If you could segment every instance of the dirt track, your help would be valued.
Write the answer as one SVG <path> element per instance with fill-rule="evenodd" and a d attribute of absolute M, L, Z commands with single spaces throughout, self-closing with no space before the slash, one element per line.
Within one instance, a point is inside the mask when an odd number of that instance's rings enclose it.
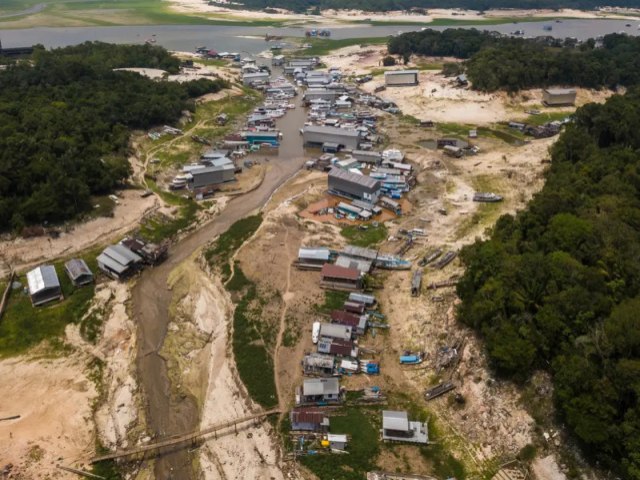
<path fill-rule="evenodd" d="M 170 272 L 196 250 L 229 228 L 231 224 L 263 206 L 274 191 L 301 168 L 304 161 L 302 146 L 295 132 L 304 121 L 304 111 L 300 107 L 288 113 L 278 124 L 284 135 L 279 156 L 270 160 L 264 180 L 258 188 L 247 194 L 232 200 L 214 220 L 188 236 L 171 248 L 168 260 L 156 268 L 146 270 L 137 282 L 132 293 L 132 314 L 138 325 L 138 353 L 137 364 L 139 380 L 145 394 L 149 432 L 155 437 L 172 435 L 194 430 L 198 427 L 199 414 L 195 400 L 172 390 L 167 374 L 166 362 L 159 352 L 165 337 L 169 320 L 168 311 L 172 296 L 167 287 L 167 280 Z M 173 478 L 187 479 L 192 477 L 192 463 L 185 451 L 175 451 L 158 458 L 155 467 L 155 477 L 165 479 Z"/>

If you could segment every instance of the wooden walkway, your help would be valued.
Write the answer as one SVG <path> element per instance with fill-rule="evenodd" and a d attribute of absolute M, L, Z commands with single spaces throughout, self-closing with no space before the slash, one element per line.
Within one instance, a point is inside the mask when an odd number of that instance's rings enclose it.
<path fill-rule="evenodd" d="M 131 456 L 185 443 L 211 434 L 224 429 L 237 426 L 238 424 L 282 412 L 277 408 L 233 420 L 212 425 L 201 430 L 185 434 L 175 436 L 153 443 L 125 450 L 121 450 L 99 456 L 93 457 L 89 462 L 94 463 L 107 460 L 111 460 Z"/>

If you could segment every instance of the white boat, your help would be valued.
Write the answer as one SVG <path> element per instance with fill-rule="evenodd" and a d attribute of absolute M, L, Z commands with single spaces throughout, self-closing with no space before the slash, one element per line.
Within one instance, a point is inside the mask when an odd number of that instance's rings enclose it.
<path fill-rule="evenodd" d="M 313 323 L 312 332 L 312 343 L 317 344 L 319 340 L 320 328 L 320 322 L 315 322 Z"/>

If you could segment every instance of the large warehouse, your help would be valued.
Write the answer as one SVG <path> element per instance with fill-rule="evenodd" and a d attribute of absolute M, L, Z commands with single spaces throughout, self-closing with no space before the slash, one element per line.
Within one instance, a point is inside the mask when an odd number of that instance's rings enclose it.
<path fill-rule="evenodd" d="M 196 189 L 212 185 L 219 184 L 235 180 L 235 166 L 230 162 L 229 164 L 206 167 L 201 168 L 191 171 L 192 181 L 189 186 L 193 189 Z"/>
<path fill-rule="evenodd" d="M 341 148 L 346 149 L 355 150 L 359 147 L 360 131 L 334 127 L 324 126 L 313 126 L 305 126 L 302 131 L 303 135 L 303 141 L 306 146 L 322 146 L 325 144 L 334 144 Z"/>
<path fill-rule="evenodd" d="M 418 79 L 419 70 L 397 70 L 395 71 L 389 71 L 385 72 L 385 82 L 386 86 L 399 86 L 415 85 L 419 84 Z"/>
<path fill-rule="evenodd" d="M 381 187 L 380 181 L 368 176 L 349 172 L 338 168 L 332 168 L 328 175 L 328 189 L 330 193 L 356 200 L 364 200 L 370 203 L 375 204 L 378 200 Z"/>
<path fill-rule="evenodd" d="M 574 105 L 576 98 L 576 89 L 556 88 L 551 88 L 549 89 L 543 89 L 543 103 L 548 106 L 559 106 Z"/>

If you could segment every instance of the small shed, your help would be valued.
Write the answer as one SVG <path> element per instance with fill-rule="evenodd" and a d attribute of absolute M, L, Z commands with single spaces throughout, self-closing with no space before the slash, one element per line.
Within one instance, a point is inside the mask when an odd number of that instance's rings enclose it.
<path fill-rule="evenodd" d="M 294 431 L 321 431 L 326 432 L 329 428 L 330 420 L 325 411 L 315 408 L 295 408 L 290 412 L 291 430 Z"/>
<path fill-rule="evenodd" d="M 353 333 L 353 327 L 348 325 L 336 324 L 322 323 L 320 327 L 320 338 L 329 338 L 341 340 L 346 341 L 350 341 L 352 337 Z"/>
<path fill-rule="evenodd" d="M 27 273 L 28 292 L 33 306 L 39 306 L 54 300 L 62 300 L 63 296 L 61 286 L 54 266 L 50 265 L 42 265 L 32 270 Z"/>
<path fill-rule="evenodd" d="M 360 272 L 354 268 L 346 268 L 330 264 L 326 264 L 322 267 L 321 274 L 321 286 L 327 288 L 353 290 L 360 289 L 362 286 L 362 277 Z"/>
<path fill-rule="evenodd" d="M 548 106 L 566 106 L 575 104 L 576 96 L 576 90 L 571 88 L 551 88 L 543 90 L 543 103 Z"/>
<path fill-rule="evenodd" d="M 347 442 L 348 442 L 346 434 L 327 434 L 327 440 L 329 443 L 329 448 L 333 450 L 342 450 L 342 451 L 346 449 Z"/>
<path fill-rule="evenodd" d="M 92 283 L 94 279 L 93 274 L 89 268 L 84 260 L 80 259 L 71 259 L 65 263 L 65 270 L 68 276 L 72 282 L 75 286 L 81 286 L 86 285 Z"/>

